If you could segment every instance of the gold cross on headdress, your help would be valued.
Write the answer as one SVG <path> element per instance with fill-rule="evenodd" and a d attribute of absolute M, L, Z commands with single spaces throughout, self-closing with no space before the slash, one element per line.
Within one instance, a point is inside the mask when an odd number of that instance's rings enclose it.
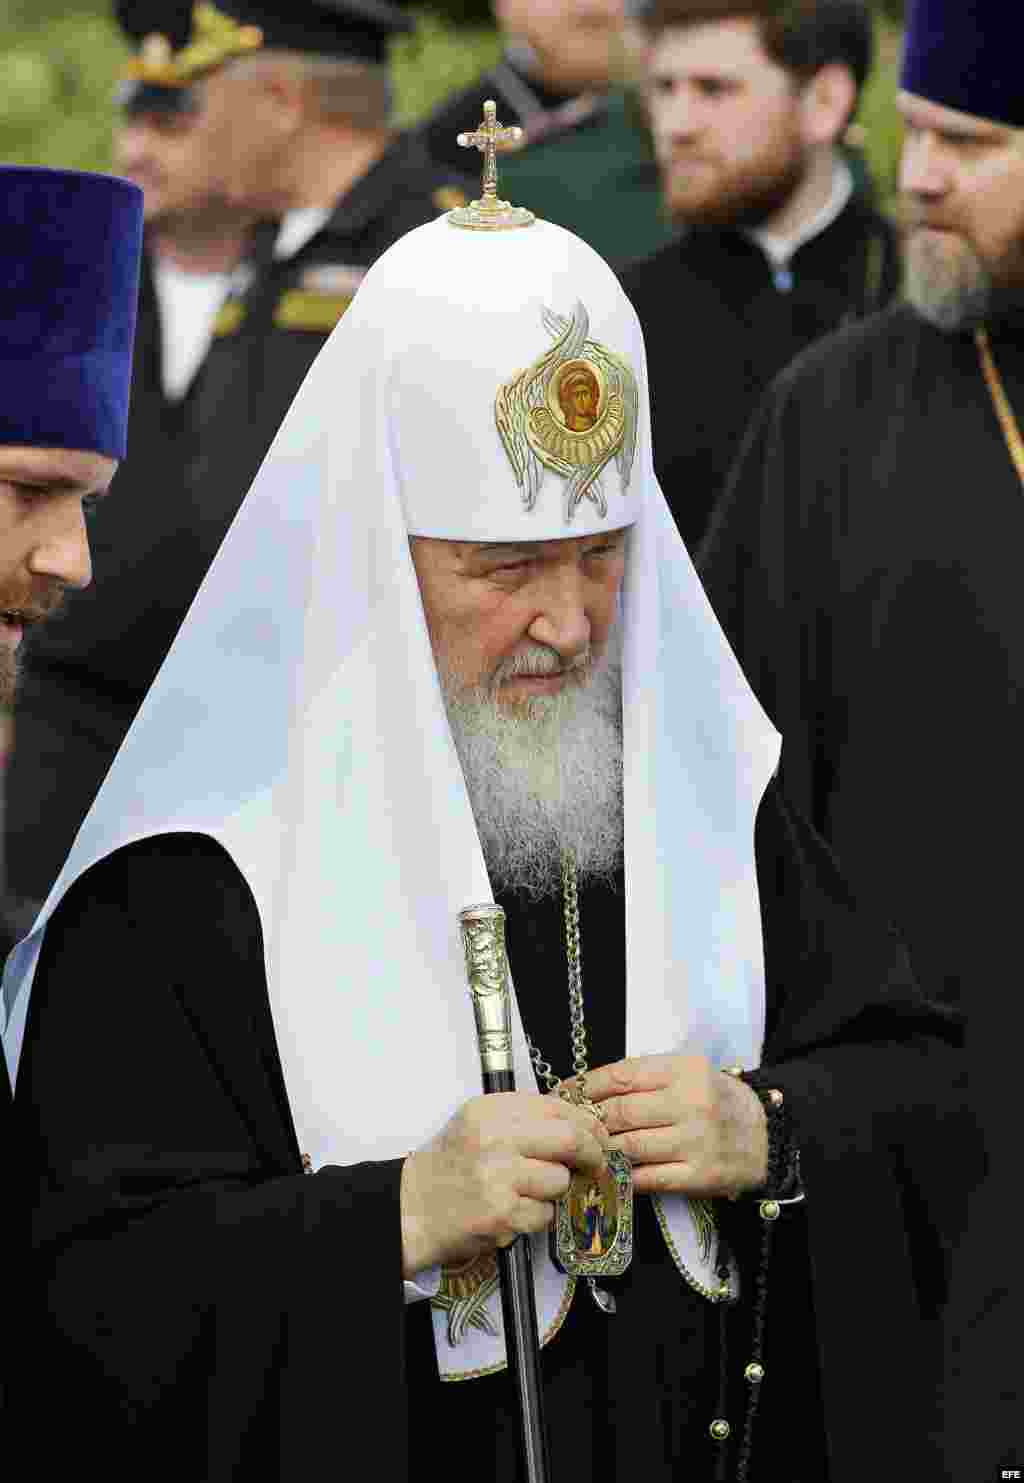
<path fill-rule="evenodd" d="M 466 148 L 475 147 L 484 154 L 483 187 L 483 201 L 497 200 L 497 152 L 499 148 L 513 148 L 519 145 L 523 138 L 523 129 L 513 126 L 506 127 L 497 122 L 495 101 L 485 101 L 484 106 L 484 119 L 476 131 L 460 133 L 457 138 L 458 146 Z"/>
<path fill-rule="evenodd" d="M 514 126 L 503 126 L 497 120 L 496 102 L 489 100 L 484 103 L 484 119 L 475 131 L 460 133 L 457 137 L 458 145 L 465 148 L 476 147 L 484 156 L 482 197 L 466 207 L 449 213 L 448 219 L 453 225 L 480 230 L 497 230 L 531 225 L 534 220 L 532 213 L 500 200 L 497 195 L 497 150 L 514 148 L 521 144 L 524 136 L 522 128 Z"/>

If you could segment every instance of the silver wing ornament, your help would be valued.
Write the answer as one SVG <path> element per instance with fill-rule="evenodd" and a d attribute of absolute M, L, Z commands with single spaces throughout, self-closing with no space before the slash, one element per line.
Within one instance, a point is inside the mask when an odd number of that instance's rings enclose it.
<path fill-rule="evenodd" d="M 717 1237 L 717 1226 L 712 1203 L 703 1200 L 690 1198 L 688 1202 L 689 1212 L 695 1227 L 701 1257 L 706 1262 L 710 1261 Z"/>
<path fill-rule="evenodd" d="M 638 387 L 629 362 L 589 338 L 589 315 L 582 302 L 577 302 L 568 318 L 544 307 L 540 319 L 555 343 L 536 362 L 500 387 L 494 404 L 497 429 L 514 470 L 526 511 L 533 510 L 548 468 L 565 478 L 565 520 L 570 523 L 584 498 L 591 500 L 602 517 L 608 512 L 600 475 L 614 457 L 625 492 L 629 482 L 635 457 L 638 413 Z"/>
<path fill-rule="evenodd" d="M 489 1299 L 499 1291 L 499 1278 L 496 1258 L 492 1252 L 471 1260 L 458 1268 L 443 1268 L 439 1292 L 431 1301 L 431 1307 L 448 1313 L 447 1334 L 450 1347 L 457 1347 L 470 1329 L 477 1329 L 496 1338 L 500 1333 L 500 1329 L 488 1306 Z"/>

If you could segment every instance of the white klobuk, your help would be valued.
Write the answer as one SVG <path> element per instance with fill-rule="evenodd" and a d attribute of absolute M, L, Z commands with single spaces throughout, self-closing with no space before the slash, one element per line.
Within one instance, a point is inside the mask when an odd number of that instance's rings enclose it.
<path fill-rule="evenodd" d="M 632 527 L 622 596 L 627 1046 L 633 1055 L 699 1048 L 717 1063 L 758 1064 L 764 1024 L 764 965 L 753 843 L 755 812 L 778 759 L 779 739 L 756 702 L 711 612 L 653 475 L 644 348 L 636 316 L 607 265 L 579 239 L 546 222 L 507 232 L 472 232 L 440 219 L 405 236 L 375 264 L 303 384 L 28 937 L 15 948 L 4 971 L 5 1052 L 15 1078 L 36 964 L 50 917 L 73 882 L 103 857 L 144 837 L 193 830 L 220 840 L 248 881 L 261 915 L 272 1014 L 296 1130 L 315 1166 L 397 1157 L 426 1142 L 480 1086 L 480 1069 L 457 914 L 493 897 L 446 716 L 409 549 L 409 533 L 474 541 L 532 541 Z M 550 350 L 567 325 L 579 352 L 582 305 L 587 341 L 632 368 L 639 397 L 635 461 L 613 458 L 567 519 L 568 475 L 536 463 L 521 487 L 494 413 L 499 390 Z M 673 1257 L 697 1286 L 718 1285 L 684 1198 L 666 1197 L 659 1211 Z M 504 1338 L 473 1328 L 454 1350 L 436 1312 L 437 1354 L 444 1375 L 482 1372 L 504 1362 Z M 534 1251 L 541 1333 L 551 1336 L 566 1305 L 569 1284 L 551 1265 L 542 1239 Z M 535 1085 L 517 1013 L 516 1060 L 519 1087 Z M 680 343 L 678 396 L 700 360 Z M 104 1015 L 102 982 L 80 985 Z"/>

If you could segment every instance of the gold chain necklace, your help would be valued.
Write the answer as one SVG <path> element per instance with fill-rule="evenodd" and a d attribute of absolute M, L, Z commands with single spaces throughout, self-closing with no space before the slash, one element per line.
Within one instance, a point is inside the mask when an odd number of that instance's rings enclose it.
<path fill-rule="evenodd" d="M 1024 439 L 1006 393 L 995 362 L 987 329 L 980 326 L 974 333 L 983 372 L 997 417 L 1003 433 L 1010 456 L 1022 485 L 1024 487 Z"/>
<path fill-rule="evenodd" d="M 549 1063 L 544 1061 L 538 1048 L 528 1039 L 529 1051 L 537 1074 L 545 1083 L 549 1091 L 556 1091 L 565 1099 L 582 1106 L 603 1121 L 603 1111 L 585 1096 L 585 1077 L 588 1070 L 588 1054 L 582 985 L 582 967 L 579 923 L 578 880 L 576 862 L 571 852 L 567 851 L 562 856 L 562 878 L 563 912 L 568 968 L 568 990 L 570 1017 L 570 1040 L 573 1057 L 574 1087 L 562 1084 Z"/>
<path fill-rule="evenodd" d="M 555 1220 L 551 1235 L 551 1259 L 569 1276 L 585 1279 L 594 1302 L 604 1313 L 615 1313 L 615 1298 L 597 1285 L 594 1278 L 621 1275 L 631 1262 L 633 1243 L 633 1199 L 631 1166 L 626 1156 L 614 1150 L 608 1154 L 607 1170 L 599 1180 L 588 1174 L 574 1174 L 568 1193 L 556 1202 Z M 549 1089 L 604 1121 L 604 1110 L 586 1097 L 585 1078 L 589 1066 L 583 996 L 577 866 L 573 853 L 566 851 L 562 857 L 563 916 L 566 942 L 573 1080 L 562 1083 L 528 1036 L 527 1045 L 536 1073 Z"/>

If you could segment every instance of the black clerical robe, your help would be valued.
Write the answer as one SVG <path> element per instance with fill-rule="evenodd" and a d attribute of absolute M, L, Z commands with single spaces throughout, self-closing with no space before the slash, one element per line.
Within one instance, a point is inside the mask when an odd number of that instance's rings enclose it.
<path fill-rule="evenodd" d="M 402 1306 L 398 1160 L 303 1173 L 271 1025 L 257 910 L 245 882 L 220 848 L 200 836 L 176 835 L 135 844 L 92 869 L 73 887 L 50 922 L 36 978 L 15 1103 L 31 1231 L 19 1268 L 32 1340 L 17 1371 L 17 1425 L 29 1427 L 40 1477 L 57 1465 L 67 1444 L 113 1479 L 164 1474 L 205 1480 L 320 1477 L 333 1457 L 342 1476 L 411 1477 L 417 1446 L 443 1458 L 446 1479 L 516 1478 L 513 1405 L 506 1375 L 446 1385 L 438 1379 L 427 1305 Z M 758 816 L 757 841 L 769 992 L 765 1061 L 792 1106 L 809 1200 L 783 1216 L 769 1273 L 766 1375 L 754 1436 L 755 1477 L 785 1477 L 788 1483 L 852 1483 L 883 1457 L 921 1456 L 923 1404 L 935 1373 L 932 1322 L 945 1285 L 940 1202 L 934 1195 L 953 1113 L 943 1095 L 958 1057 L 955 1021 L 918 994 L 896 938 L 859 912 L 827 851 L 771 788 Z M 644 1199 L 639 1200 L 637 1254 L 612 1319 L 598 1312 L 583 1289 L 544 1356 L 556 1474 L 606 1480 L 716 1477 L 708 1429 L 718 1398 L 717 1314 L 676 1273 Z M 536 909 L 506 897 L 510 951 L 524 1020 L 557 1070 L 568 1062 L 565 964 L 557 902 Z M 625 1028 L 622 889 L 594 886 L 584 892 L 581 921 L 586 1006 L 593 1064 L 621 1055 Z M 748 1294 L 728 1320 L 731 1420 L 741 1441 L 757 1211 L 754 1199 L 728 1207 Z M 40 1423 L 59 1395 L 61 1427 Z M 339 1075 L 359 1045 L 338 1046 Z"/>
<path fill-rule="evenodd" d="M 970 334 L 942 335 L 903 306 L 816 348 L 782 376 L 767 401 L 710 531 L 700 565 L 709 594 L 749 678 L 784 735 L 781 778 L 785 791 L 831 841 L 854 882 L 896 919 L 925 992 L 963 1001 L 967 1019 L 975 1122 L 985 1135 L 985 1154 L 967 1148 L 969 1201 L 970 1241 L 959 1254 L 962 1277 L 951 1334 L 958 1380 L 946 1407 L 961 1436 L 952 1477 L 983 1480 L 1022 1448 L 1020 1370 L 1010 1358 L 1022 1321 L 1017 1244 L 1004 1216 L 1015 1200 L 1020 1155 L 1013 1078 L 1018 1070 L 1023 1019 L 1016 987 L 1020 917 L 1019 852 L 1024 825 L 1024 624 L 1020 615 L 1024 501 Z M 992 332 L 993 352 L 1012 407 L 1024 417 L 1024 338 L 1019 321 Z M 949 1201 L 964 1205 L 964 1187 L 950 1175 Z"/>
<path fill-rule="evenodd" d="M 814 340 L 887 304 L 900 282 L 900 263 L 893 227 L 859 196 L 854 196 L 832 223 L 797 249 L 784 270 L 776 270 L 761 247 L 747 235 L 733 230 L 691 229 L 679 240 L 623 270 L 620 279 L 640 318 L 646 345 L 656 472 L 680 532 L 692 552 L 696 549 L 761 396 L 773 377 Z"/>

